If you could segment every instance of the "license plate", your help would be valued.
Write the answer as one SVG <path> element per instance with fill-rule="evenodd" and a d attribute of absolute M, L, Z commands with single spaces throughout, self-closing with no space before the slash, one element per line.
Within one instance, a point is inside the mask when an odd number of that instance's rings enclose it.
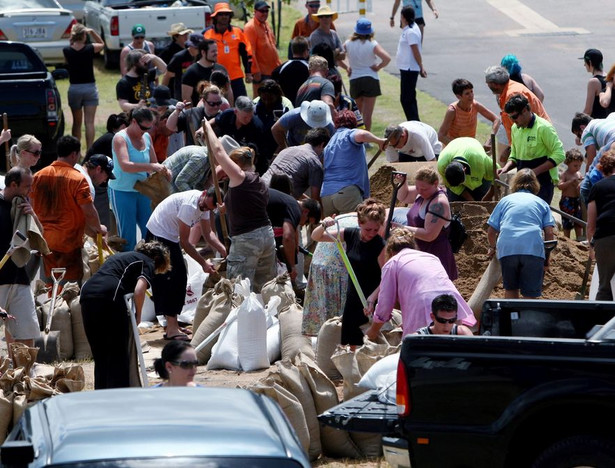
<path fill-rule="evenodd" d="M 29 27 L 23 27 L 23 39 L 39 39 L 47 37 L 47 32 L 46 27 L 42 26 L 33 26 Z"/>

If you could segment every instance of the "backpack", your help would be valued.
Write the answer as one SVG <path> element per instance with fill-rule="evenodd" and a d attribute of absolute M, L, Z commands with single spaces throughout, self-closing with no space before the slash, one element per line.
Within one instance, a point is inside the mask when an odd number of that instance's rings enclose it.
<path fill-rule="evenodd" d="M 429 210 L 427 212 L 446 221 L 450 222 L 448 235 L 448 239 L 451 245 L 452 251 L 453 253 L 457 254 L 468 237 L 467 231 L 461 219 L 461 216 L 459 212 L 453 213 L 450 219 Z"/>

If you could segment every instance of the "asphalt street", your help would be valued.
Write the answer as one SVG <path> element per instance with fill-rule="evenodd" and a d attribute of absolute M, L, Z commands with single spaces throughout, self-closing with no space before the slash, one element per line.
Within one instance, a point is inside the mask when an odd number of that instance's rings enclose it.
<path fill-rule="evenodd" d="M 473 83 L 476 99 L 497 113 L 498 107 L 495 98 L 484 83 L 484 71 L 488 66 L 499 64 L 502 57 L 510 53 L 516 54 L 524 71 L 535 78 L 546 93 L 544 104 L 566 149 L 574 146 L 574 137 L 570 131 L 571 120 L 575 112 L 583 110 L 589 76 L 580 59 L 587 48 L 599 48 L 603 53 L 605 71 L 615 62 L 615 50 L 612 31 L 615 24 L 615 2 L 558 0 L 523 1 L 515 0 L 433 0 L 441 16 L 436 20 L 429 8 L 423 1 L 423 9 L 426 22 L 423 47 L 423 62 L 428 74 L 426 79 L 419 78 L 418 88 L 447 104 L 456 100 L 449 85 L 456 78 L 467 78 Z M 399 75 L 394 59 L 400 32 L 398 26 L 391 28 L 389 24 L 393 0 L 372 0 L 372 11 L 366 15 L 374 25 L 375 37 L 392 56 L 393 60 L 386 70 L 395 75 Z M 341 13 L 335 23 L 344 41 L 351 33 L 359 12 Z M 337 1 L 333 0 L 332 7 L 336 7 Z"/>

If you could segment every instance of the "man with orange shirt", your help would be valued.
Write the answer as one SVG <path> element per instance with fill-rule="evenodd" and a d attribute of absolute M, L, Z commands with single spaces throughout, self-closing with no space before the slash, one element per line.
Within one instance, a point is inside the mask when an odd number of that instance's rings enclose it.
<path fill-rule="evenodd" d="M 511 130 L 513 122 L 505 111 L 505 104 L 514 94 L 522 94 L 528 99 L 532 111 L 539 116 L 550 122 L 550 118 L 547 113 L 542 103 L 535 94 L 522 84 L 515 81 L 511 80 L 508 72 L 503 66 L 490 66 L 485 72 L 485 80 L 487 85 L 497 97 L 500 109 L 501 122 L 506 132 L 507 140 L 507 150 L 500 153 L 500 162 L 505 164 L 510 153 L 511 139 Z"/>
<path fill-rule="evenodd" d="M 252 49 L 249 42 L 240 28 L 231 25 L 231 19 L 233 16 L 233 12 L 228 3 L 221 2 L 216 4 L 214 8 L 214 12 L 211 16 L 214 25 L 205 30 L 204 35 L 204 39 L 211 39 L 216 41 L 218 48 L 218 55 L 217 60 L 219 64 L 225 67 L 228 73 L 234 97 L 247 96 L 247 92 L 244 82 L 244 73 L 241 67 L 242 63 L 245 70 L 245 81 L 250 84 L 253 80 L 252 71 Z"/>
<path fill-rule="evenodd" d="M 247 22 L 244 29 L 244 32 L 250 43 L 253 54 L 252 68 L 253 76 L 253 95 L 257 96 L 260 85 L 263 81 L 272 77 L 273 70 L 281 64 L 276 45 L 275 37 L 271 28 L 267 23 L 270 6 L 263 0 L 258 0 L 254 5 L 254 18 Z"/>
<path fill-rule="evenodd" d="M 80 159 L 80 141 L 72 136 L 65 135 L 58 140 L 57 146 L 58 158 L 50 165 L 37 172 L 33 179 L 31 201 L 40 221 L 44 228 L 44 237 L 52 253 L 43 257 L 45 280 L 51 282 L 51 268 L 67 268 L 63 282 L 72 281 L 81 282 L 83 275 L 83 265 L 81 254 L 84 233 L 96 238 L 97 234 L 106 235 L 106 227 L 100 224 L 98 214 L 94 206 L 89 186 L 85 178 L 74 166 Z"/>

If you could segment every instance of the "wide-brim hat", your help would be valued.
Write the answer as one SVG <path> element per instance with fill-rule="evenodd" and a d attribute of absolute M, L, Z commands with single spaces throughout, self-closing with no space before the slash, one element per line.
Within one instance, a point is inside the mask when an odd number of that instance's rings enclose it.
<path fill-rule="evenodd" d="M 211 17 L 215 17 L 218 13 L 229 13 L 233 14 L 234 13 L 232 9 L 230 7 L 228 3 L 222 2 L 221 3 L 217 3 L 214 7 L 214 11 L 211 15 Z"/>
<path fill-rule="evenodd" d="M 309 101 L 305 101 L 301 103 L 301 107 L 300 114 L 303 121 L 313 128 L 325 127 L 333 123 L 329 106 L 324 101 L 318 100 Z"/>
<path fill-rule="evenodd" d="M 228 135 L 225 135 L 221 137 L 220 136 L 219 140 L 223 147 L 226 153 L 229 154 L 234 150 L 240 148 L 240 146 L 238 142 Z"/>
<path fill-rule="evenodd" d="M 360 18 L 357 22 L 354 29 L 354 32 L 359 35 L 369 35 L 374 34 L 374 30 L 373 30 L 371 21 L 365 18 Z"/>
<path fill-rule="evenodd" d="M 167 35 L 171 36 L 182 35 L 193 32 L 193 30 L 185 26 L 184 23 L 175 23 L 174 25 L 173 23 L 170 29 L 167 33 Z"/>
<path fill-rule="evenodd" d="M 336 20 L 338 17 L 338 13 L 335 11 L 331 10 L 331 9 L 328 5 L 324 5 L 319 8 L 317 13 L 316 14 L 312 14 L 311 16 L 314 21 L 318 22 L 320 21 L 319 17 L 322 16 L 332 16 L 332 20 Z"/>

